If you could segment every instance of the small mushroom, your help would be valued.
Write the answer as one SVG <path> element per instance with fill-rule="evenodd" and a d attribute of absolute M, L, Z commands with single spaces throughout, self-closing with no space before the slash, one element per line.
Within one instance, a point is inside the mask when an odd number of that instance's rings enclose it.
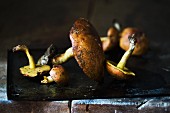
<path fill-rule="evenodd" d="M 148 44 L 149 46 L 148 41 L 148 39 L 143 32 L 142 32 L 138 29 L 136 28 L 128 27 L 124 29 L 120 35 L 120 46 L 123 50 L 127 51 L 129 47 L 129 45 L 128 36 L 134 34 L 134 32 L 137 36 L 137 41 L 136 46 L 132 54 L 132 55 L 136 55 L 140 56 L 146 53 L 148 49 Z"/>
<path fill-rule="evenodd" d="M 58 65 L 54 67 L 50 70 L 50 73 L 49 71 L 50 76 L 44 76 L 44 80 L 41 81 L 41 83 L 47 84 L 48 83 L 55 82 L 60 85 L 66 85 L 68 82 L 68 74 L 63 66 L 59 65 Z"/>
<path fill-rule="evenodd" d="M 38 74 L 42 74 L 44 72 L 48 72 L 50 70 L 50 66 L 46 65 L 36 65 L 32 56 L 31 54 L 30 56 L 29 49 L 26 47 L 28 46 L 22 45 L 17 45 L 17 46 L 13 48 L 14 53 L 16 51 L 24 51 L 25 52 L 27 56 L 29 61 L 29 65 L 27 66 L 21 67 L 20 70 L 23 75 L 29 77 L 34 77 L 38 75 Z"/>
<path fill-rule="evenodd" d="M 135 48 L 136 41 L 136 37 L 133 33 L 132 35 L 130 35 L 128 39 L 129 39 L 130 44 L 129 48 L 124 54 L 118 64 L 116 65 L 117 64 L 113 62 L 108 60 L 106 62 L 106 68 L 109 73 L 114 76 L 118 78 L 119 79 L 125 79 L 129 78 L 133 76 L 135 76 L 135 74 L 129 70 L 129 69 L 125 67 L 127 61 L 130 56 Z"/>
<path fill-rule="evenodd" d="M 119 43 L 119 39 L 118 35 L 120 30 L 120 24 L 114 19 L 112 23 L 113 23 L 113 26 L 110 27 L 107 32 L 107 37 L 102 37 L 100 38 L 102 42 L 102 47 L 104 52 L 109 51 L 111 49 L 116 47 Z"/>
<path fill-rule="evenodd" d="M 104 64 L 105 60 L 104 55 L 102 48 L 102 44 L 99 36 L 95 29 L 89 21 L 83 18 L 78 18 L 80 19 L 77 19 L 73 25 L 73 26 L 70 31 L 70 38 L 72 45 L 72 47 L 68 49 L 67 50 L 65 53 L 60 55 L 61 56 L 54 57 L 53 61 L 52 61 L 55 65 L 58 64 L 62 63 L 69 59 L 69 58 L 74 56 L 79 65 L 87 76 L 92 79 L 99 82 L 102 82 L 104 75 Z"/>

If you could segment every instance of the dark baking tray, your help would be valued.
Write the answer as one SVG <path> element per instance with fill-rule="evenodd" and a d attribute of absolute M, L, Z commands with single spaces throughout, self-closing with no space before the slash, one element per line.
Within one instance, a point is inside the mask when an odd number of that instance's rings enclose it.
<path fill-rule="evenodd" d="M 133 97 L 168 96 L 170 95 L 170 73 L 166 70 L 166 66 L 163 66 L 166 61 L 169 61 L 169 59 L 161 59 L 155 55 L 153 50 L 150 50 L 147 55 L 141 57 L 137 57 L 133 56 L 128 60 L 127 65 L 130 69 L 136 73 L 136 77 L 132 79 L 128 80 L 118 80 L 111 76 L 105 70 L 105 76 L 104 83 L 100 85 L 96 82 L 88 78 L 82 71 L 73 57 L 72 59 L 62 65 L 69 71 L 69 82 L 68 86 L 60 86 L 55 83 L 47 84 L 41 84 L 40 81 L 42 77 L 29 78 L 21 75 L 19 71 L 19 67 L 29 64 L 26 55 L 22 52 L 12 52 L 10 49 L 8 52 L 7 78 L 7 93 L 8 99 L 13 100 L 62 100 L 85 99 L 99 99 L 129 97 L 133 98 Z M 106 53 L 107 59 L 113 60 L 116 62 L 118 62 L 124 51 L 115 51 L 115 53 Z M 40 56 L 45 52 L 45 49 L 30 49 L 31 53 L 34 57 L 36 62 Z M 58 53 L 62 53 L 66 49 L 59 49 Z"/>

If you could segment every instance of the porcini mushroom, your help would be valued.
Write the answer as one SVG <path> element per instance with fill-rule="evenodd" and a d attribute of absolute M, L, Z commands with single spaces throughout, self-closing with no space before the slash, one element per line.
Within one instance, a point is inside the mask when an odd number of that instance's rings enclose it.
<path fill-rule="evenodd" d="M 83 18 L 79 18 L 74 24 L 70 31 L 70 38 L 73 50 L 73 54 L 79 65 L 87 76 L 92 79 L 100 82 L 103 80 L 104 74 L 104 63 L 105 59 L 104 54 L 102 48 L 102 44 L 99 36 L 92 24 L 87 20 Z"/>
<path fill-rule="evenodd" d="M 118 35 L 120 31 L 121 27 L 120 29 L 120 25 L 114 18 L 112 24 L 114 25 L 110 27 L 107 32 L 107 37 L 102 37 L 100 38 L 102 42 L 102 47 L 104 52 L 109 51 L 111 49 L 116 47 L 119 43 L 119 39 Z"/>
<path fill-rule="evenodd" d="M 67 51 L 63 54 L 60 56 L 54 57 L 53 61 L 51 61 L 55 64 L 59 64 L 64 62 L 70 58 L 70 57 L 74 56 L 79 65 L 87 76 L 92 79 L 96 81 L 100 82 L 103 80 L 104 74 L 104 64 L 105 60 L 104 55 L 102 48 L 102 44 L 99 36 L 95 29 L 89 21 L 83 18 L 78 18 L 80 19 L 77 19 L 73 25 L 73 26 L 70 31 L 70 38 L 72 46 L 71 48 L 67 49 Z"/>
<path fill-rule="evenodd" d="M 50 70 L 50 66 L 48 65 L 36 65 L 32 55 L 29 53 L 29 48 L 28 50 L 27 46 L 23 45 L 17 45 L 17 46 L 13 48 L 14 53 L 16 51 L 24 51 L 25 52 L 27 56 L 29 61 L 29 65 L 25 66 L 20 68 L 21 74 L 23 74 L 25 76 L 30 77 L 34 77 L 38 75 L 38 74 L 42 74 L 44 72 L 48 72 Z"/>
<path fill-rule="evenodd" d="M 41 83 L 47 84 L 48 83 L 55 82 L 60 85 L 66 85 L 68 82 L 68 74 L 63 66 L 59 65 L 58 65 L 54 67 L 50 70 L 50 73 L 49 71 L 50 76 L 44 76 L 44 80 L 41 81 Z"/>
<path fill-rule="evenodd" d="M 124 29 L 120 35 L 120 46 L 123 50 L 127 51 L 129 47 L 129 43 L 128 36 L 134 34 L 134 32 L 137 36 L 137 41 L 136 46 L 132 54 L 132 55 L 136 55 L 140 56 L 146 53 L 148 49 L 148 44 L 149 46 L 148 41 L 148 39 L 145 34 L 145 33 L 136 28 L 130 27 L 128 27 Z"/>
<path fill-rule="evenodd" d="M 133 34 L 128 37 L 130 44 L 129 48 L 124 54 L 118 64 L 116 65 L 117 64 L 113 62 L 108 60 L 106 62 L 106 68 L 109 73 L 119 79 L 125 79 L 129 78 L 136 75 L 134 74 L 136 73 L 131 72 L 128 68 L 125 67 L 127 61 L 130 56 L 135 48 L 136 41 L 136 37 L 135 34 Z"/>
<path fill-rule="evenodd" d="M 113 26 L 110 27 L 107 32 L 107 36 L 105 37 L 100 37 L 101 42 L 102 44 L 102 48 L 104 52 L 108 51 L 112 48 L 116 47 L 117 46 L 119 41 L 118 34 L 120 30 L 120 25 L 114 18 L 113 20 Z M 64 52 L 66 53 L 59 54 L 55 56 L 52 60 L 53 63 L 56 64 L 61 64 L 65 62 L 71 58 L 74 57 L 73 50 L 72 50 L 73 48 L 71 47 L 69 48 Z"/>

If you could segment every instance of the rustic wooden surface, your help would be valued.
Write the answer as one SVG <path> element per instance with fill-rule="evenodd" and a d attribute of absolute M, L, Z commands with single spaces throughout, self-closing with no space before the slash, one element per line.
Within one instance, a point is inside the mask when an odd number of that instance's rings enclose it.
<path fill-rule="evenodd" d="M 151 113 L 166 112 L 170 112 L 170 107 L 169 109 L 170 103 L 169 104 L 170 98 L 162 97 L 164 98 L 130 98 L 132 99 L 127 98 L 111 99 L 104 99 L 86 100 L 75 100 L 72 102 L 72 106 L 71 111 L 74 112 L 85 113 L 83 112 L 94 113 L 103 113 L 103 111 L 107 113 L 149 113 L 147 112 Z"/>
<path fill-rule="evenodd" d="M 170 49 L 168 49 L 170 40 L 170 35 L 169 31 L 170 27 L 170 7 L 169 9 L 170 2 L 167 0 L 138 0 L 140 1 L 132 0 L 113 0 L 95 0 L 81 1 L 77 0 L 69 1 L 65 0 L 59 1 L 52 0 L 52 1 L 41 0 L 35 1 L 31 0 L 27 1 L 23 1 L 19 0 L 15 1 L 9 0 L 11 1 L 4 1 L 0 3 L 0 37 L 1 41 L 0 48 L 0 113 L 17 112 L 39 112 L 43 113 L 60 111 L 61 112 L 105 112 L 142 112 L 170 112 L 170 97 L 136 98 L 118 98 L 103 100 L 73 100 L 70 107 L 70 101 L 66 101 L 62 102 L 58 101 L 42 101 L 38 102 L 32 101 L 26 102 L 28 101 L 11 101 L 7 100 L 6 89 L 7 63 L 7 49 L 10 49 L 14 46 L 20 44 L 25 44 L 32 48 L 44 48 L 48 47 L 52 42 L 58 47 L 64 48 L 70 46 L 70 42 L 68 37 L 68 33 L 74 21 L 79 17 L 84 17 L 89 19 L 95 27 L 101 36 L 104 36 L 108 27 L 111 23 L 112 19 L 115 18 L 119 20 L 119 21 L 124 27 L 129 26 L 134 26 L 139 28 L 146 32 L 148 37 L 150 41 L 150 45 L 154 51 L 152 54 L 154 59 L 155 57 L 161 60 L 161 62 L 158 61 L 158 65 L 162 67 L 161 69 L 154 69 L 154 67 L 148 67 L 148 70 L 152 69 L 156 73 L 160 71 L 167 74 L 170 73 Z M 168 75 L 165 80 L 169 79 Z"/>

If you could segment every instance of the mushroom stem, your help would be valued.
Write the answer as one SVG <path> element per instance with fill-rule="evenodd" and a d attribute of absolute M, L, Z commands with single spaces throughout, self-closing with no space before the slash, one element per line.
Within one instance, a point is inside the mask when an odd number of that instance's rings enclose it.
<path fill-rule="evenodd" d="M 105 36 L 107 37 L 100 37 L 101 42 L 102 42 L 108 39 L 110 37 Z"/>
<path fill-rule="evenodd" d="M 126 51 L 121 59 L 117 65 L 118 68 L 123 69 L 124 69 L 125 66 L 128 59 L 132 53 L 135 48 L 136 41 L 135 34 L 132 34 L 132 35 L 128 37 L 130 45 L 128 50 Z"/>
<path fill-rule="evenodd" d="M 68 48 L 65 52 L 66 53 L 60 54 L 54 57 L 52 61 L 54 65 L 55 63 L 56 65 L 61 64 L 65 62 L 70 59 L 70 58 L 74 56 L 73 54 L 72 47 Z"/>
<path fill-rule="evenodd" d="M 23 45 L 19 45 L 15 47 L 14 46 L 13 51 L 16 51 L 21 50 L 25 52 L 29 61 L 29 67 L 33 69 L 34 68 L 36 67 L 34 60 L 34 59 L 29 52 L 29 48 L 28 50 L 27 46 Z"/>
<path fill-rule="evenodd" d="M 25 52 L 28 58 L 29 62 L 29 67 L 31 68 L 35 68 L 36 67 L 35 64 L 33 57 L 31 56 L 28 49 L 25 51 Z"/>
<path fill-rule="evenodd" d="M 44 76 L 44 80 L 41 81 L 41 83 L 45 83 L 44 84 L 53 82 L 54 81 L 51 76 Z"/>
<path fill-rule="evenodd" d="M 64 52 L 66 53 L 59 54 L 55 56 L 52 60 L 52 63 L 56 65 L 61 64 L 67 61 L 74 56 L 73 51 L 71 46 L 70 48 L 69 48 Z M 104 41 L 106 41 L 110 38 L 108 37 L 100 37 L 101 42 L 104 43 Z"/>

